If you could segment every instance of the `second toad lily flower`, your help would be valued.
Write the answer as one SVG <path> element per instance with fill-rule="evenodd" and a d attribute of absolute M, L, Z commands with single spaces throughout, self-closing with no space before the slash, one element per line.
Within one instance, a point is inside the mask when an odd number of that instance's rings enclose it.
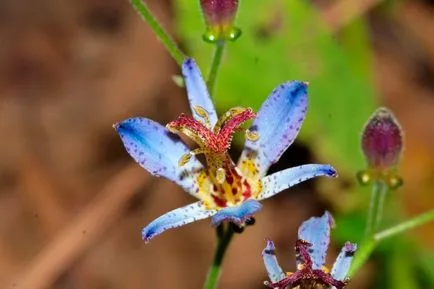
<path fill-rule="evenodd" d="M 293 288 L 298 288 L 302 289 L 315 288 L 320 285 L 324 288 L 344 289 L 349 280 L 346 278 L 354 255 L 357 248 L 356 244 L 346 242 L 338 256 L 332 268 L 331 273 L 325 265 L 326 254 L 330 240 L 330 230 L 334 224 L 332 216 L 327 212 L 321 217 L 313 217 L 306 221 L 300 226 L 295 247 L 296 251 L 297 272 L 284 273 L 277 261 L 275 254 L 275 247 L 272 241 L 268 240 L 265 248 L 262 253 L 264 262 L 270 281 L 264 282 L 268 287 L 276 289 Z"/>
<path fill-rule="evenodd" d="M 298 81 L 286 82 L 275 89 L 261 107 L 257 115 L 251 109 L 237 107 L 230 110 L 218 118 L 204 81 L 194 60 L 188 59 L 183 63 L 182 71 L 193 117 L 183 114 L 165 127 L 147 118 L 136 117 L 125 120 L 114 126 L 121 138 L 128 153 L 144 168 L 153 175 L 162 176 L 178 184 L 187 192 L 199 199 L 199 201 L 166 213 L 153 221 L 142 230 L 142 238 L 147 241 L 166 230 L 184 225 L 199 220 L 212 217 L 212 224 L 217 225 L 224 221 L 229 221 L 241 226 L 255 213 L 261 209 L 259 201 L 270 197 L 294 185 L 317 176 L 336 177 L 336 171 L 329 165 L 309 164 L 291 168 L 266 176 L 267 171 L 271 164 L 275 163 L 295 139 L 303 121 L 307 110 L 307 84 Z M 237 131 L 244 122 L 253 118 L 253 124 L 246 132 L 245 146 L 237 165 L 233 162 L 228 153 L 233 134 Z M 182 133 L 194 141 L 199 147 L 191 151 L 174 133 Z M 205 166 L 195 157 L 201 153 L 207 162 Z"/>

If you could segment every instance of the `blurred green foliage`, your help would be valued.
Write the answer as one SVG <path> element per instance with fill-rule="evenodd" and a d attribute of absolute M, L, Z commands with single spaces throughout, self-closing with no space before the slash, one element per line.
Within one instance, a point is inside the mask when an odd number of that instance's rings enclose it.
<path fill-rule="evenodd" d="M 333 163 L 341 174 L 352 172 L 364 167 L 363 159 L 359 151 L 360 130 L 374 109 L 375 95 L 371 80 L 370 51 L 363 21 L 357 21 L 343 32 L 339 41 L 328 32 L 317 11 L 305 1 L 242 1 L 240 7 L 236 25 L 243 30 L 243 36 L 234 43 L 229 43 L 219 76 L 214 99 L 218 109 L 222 111 L 234 106 L 248 106 L 258 110 L 262 102 L 277 85 L 285 81 L 296 79 L 310 82 L 309 113 L 301 132 L 301 140 L 309 143 L 317 154 L 319 158 Z M 209 68 L 213 46 L 205 42 L 199 37 L 205 30 L 197 1 L 179 0 L 175 2 L 178 17 L 176 25 L 190 55 L 196 59 L 204 72 Z"/>
<path fill-rule="evenodd" d="M 309 113 L 301 131 L 300 139 L 309 145 L 320 159 L 331 163 L 336 167 L 341 175 L 353 176 L 366 166 L 360 151 L 360 133 L 366 121 L 377 106 L 377 99 L 372 80 L 371 49 L 366 26 L 363 19 L 355 19 L 350 25 L 341 28 L 337 34 L 328 31 L 317 10 L 308 1 L 241 1 L 236 26 L 241 28 L 243 35 L 234 43 L 228 42 L 213 98 L 217 108 L 221 112 L 233 106 L 246 106 L 258 109 L 263 101 L 278 84 L 290 80 L 301 80 L 310 82 Z M 377 280 L 373 280 L 377 288 L 417 288 L 421 284 L 432 287 L 434 283 L 434 256 L 421 253 L 419 249 L 409 246 L 405 237 L 385 241 L 381 244 L 375 254 L 381 258 L 378 269 Z M 203 41 L 201 35 L 206 31 L 198 1 L 178 0 L 175 3 L 176 27 L 188 54 L 196 59 L 205 75 L 209 68 L 214 47 Z M 337 216 L 336 221 L 338 229 L 333 233 L 335 241 L 342 244 L 345 240 L 360 241 L 364 236 L 366 214 L 364 210 Z M 369 189 L 356 188 L 359 192 L 353 196 L 361 199 L 360 203 L 367 203 L 369 199 Z M 394 223 L 401 219 L 392 217 Z"/>

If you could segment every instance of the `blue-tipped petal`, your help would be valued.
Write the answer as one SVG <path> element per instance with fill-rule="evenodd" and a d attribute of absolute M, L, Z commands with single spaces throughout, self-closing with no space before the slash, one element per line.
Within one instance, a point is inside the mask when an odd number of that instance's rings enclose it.
<path fill-rule="evenodd" d="M 354 255 L 356 250 L 357 250 L 357 245 L 349 242 L 346 242 L 340 253 L 337 258 L 332 268 L 331 274 L 333 278 L 343 281 L 347 276 Z"/>
<path fill-rule="evenodd" d="M 286 189 L 305 181 L 319 176 L 336 177 L 337 175 L 335 170 L 332 166 L 328 165 L 318 164 L 307 164 L 283 170 L 262 178 L 263 189 L 256 199 L 261 200 L 269 198 L 277 194 Z"/>
<path fill-rule="evenodd" d="M 216 210 L 207 210 L 202 201 L 200 201 L 171 211 L 159 217 L 153 221 L 147 226 L 142 230 L 142 237 L 145 242 L 147 242 L 154 237 L 169 229 L 178 227 L 203 219 L 210 217 L 216 213 Z"/>
<path fill-rule="evenodd" d="M 195 176 L 204 169 L 202 165 L 193 155 L 188 163 L 181 167 L 178 164 L 179 158 L 190 151 L 180 139 L 175 135 L 169 132 L 165 127 L 151 120 L 145 118 L 137 117 L 125 120 L 119 123 L 114 126 L 119 134 L 124 145 L 127 151 L 133 158 L 138 163 L 149 172 L 156 176 L 162 176 L 175 182 L 188 192 L 196 196 L 198 191 Z"/>
<path fill-rule="evenodd" d="M 208 91 L 206 84 L 196 63 L 193 59 L 189 58 L 184 61 L 182 68 L 182 72 L 187 92 L 189 102 L 193 117 L 197 120 L 202 122 L 202 123 L 206 124 L 203 118 L 197 114 L 194 108 L 195 106 L 199 106 L 204 109 L 208 114 L 209 121 L 212 128 L 216 124 L 218 117 Z"/>
<path fill-rule="evenodd" d="M 227 207 L 220 210 L 213 216 L 212 221 L 212 225 L 215 226 L 219 225 L 222 221 L 229 221 L 241 225 L 250 217 L 261 209 L 262 205 L 257 201 L 252 199 L 248 199 L 250 200 L 244 201 L 241 205 L 234 207 Z"/>
<path fill-rule="evenodd" d="M 312 259 L 313 265 L 313 269 L 320 269 L 325 265 L 326 252 L 329 244 L 330 238 L 330 230 L 333 225 L 334 227 L 334 221 L 331 215 L 327 212 L 325 212 L 322 217 L 312 217 L 308 220 L 304 222 L 299 228 L 298 234 L 298 238 L 312 244 L 311 251 L 310 249 L 309 253 Z"/>
<path fill-rule="evenodd" d="M 272 240 L 267 240 L 267 244 L 262 253 L 263 260 L 270 280 L 273 284 L 280 281 L 286 277 L 286 275 L 281 268 L 277 260 L 275 253 L 275 246 Z"/>
<path fill-rule="evenodd" d="M 246 159 L 254 159 L 259 171 L 259 176 L 264 176 L 270 165 L 278 161 L 283 153 L 294 141 L 299 131 L 306 114 L 307 108 L 307 84 L 299 81 L 290 81 L 282 84 L 273 90 L 271 94 L 262 105 L 254 121 L 250 130 L 259 133 L 259 139 L 255 141 L 250 140 L 246 140 L 245 145 L 240 161 Z"/>

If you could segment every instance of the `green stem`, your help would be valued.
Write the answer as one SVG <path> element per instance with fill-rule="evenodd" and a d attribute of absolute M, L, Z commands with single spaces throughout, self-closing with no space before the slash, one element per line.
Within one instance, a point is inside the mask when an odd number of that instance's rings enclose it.
<path fill-rule="evenodd" d="M 218 71 L 219 70 L 226 42 L 225 40 L 219 40 L 215 45 L 215 49 L 211 65 L 210 72 L 209 70 L 207 85 L 208 83 L 208 89 L 211 96 L 213 95 L 213 93 L 217 77 Z"/>
<path fill-rule="evenodd" d="M 388 238 L 419 226 L 431 221 L 434 221 L 434 210 L 429 211 L 418 216 L 397 225 L 388 229 L 382 231 L 374 235 L 374 239 L 378 242 L 384 239 Z"/>
<path fill-rule="evenodd" d="M 373 251 L 379 242 L 387 238 L 389 238 L 406 231 L 425 224 L 431 221 L 434 221 L 434 210 L 425 213 L 404 222 L 395 226 L 377 233 L 372 237 L 368 237 L 364 242 L 363 240 L 362 245 L 355 255 L 355 257 L 353 261 L 350 269 L 349 276 L 353 276 L 362 266 L 366 262 Z"/>
<path fill-rule="evenodd" d="M 204 285 L 204 289 L 213 289 L 217 288 L 218 281 L 220 276 L 221 269 L 221 265 L 227 248 L 231 240 L 234 233 L 233 229 L 229 224 L 225 231 L 222 224 L 217 227 L 217 235 L 218 241 L 214 257 L 213 262 L 208 272 L 206 280 Z"/>
<path fill-rule="evenodd" d="M 374 235 L 381 221 L 384 204 L 385 196 L 387 195 L 388 187 L 383 181 L 375 181 L 372 187 L 372 193 L 368 213 L 367 220 L 366 233 L 366 237 L 368 238 Z"/>
<path fill-rule="evenodd" d="M 142 17 L 149 25 L 154 32 L 177 63 L 181 66 L 186 56 L 184 54 L 178 47 L 177 45 L 166 31 L 162 27 L 158 21 L 151 12 L 146 4 L 141 0 L 131 0 L 131 3 L 134 8 Z"/>

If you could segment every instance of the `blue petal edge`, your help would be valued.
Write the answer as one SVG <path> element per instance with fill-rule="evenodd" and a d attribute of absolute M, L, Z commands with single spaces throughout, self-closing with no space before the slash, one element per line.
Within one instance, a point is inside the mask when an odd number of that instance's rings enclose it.
<path fill-rule="evenodd" d="M 212 226 L 216 226 L 225 221 L 229 221 L 241 225 L 250 217 L 261 209 L 262 205 L 258 201 L 251 199 L 244 201 L 241 205 L 234 207 L 227 207 L 220 210 L 213 216 L 212 221 Z"/>
<path fill-rule="evenodd" d="M 330 240 L 330 229 L 334 226 L 334 222 L 333 218 L 330 213 L 326 212 L 320 217 L 312 217 L 303 223 L 299 228 L 298 234 L 298 238 L 312 244 L 311 250 L 309 253 L 312 259 L 313 263 L 313 269 L 320 269 L 324 266 L 328 247 Z"/>
<path fill-rule="evenodd" d="M 217 114 L 211 99 L 205 82 L 201 74 L 200 70 L 195 61 L 191 58 L 187 58 L 184 62 L 182 66 L 182 73 L 183 75 L 192 114 L 195 119 L 205 124 L 204 119 L 196 113 L 194 107 L 199 106 L 207 111 L 211 127 L 215 125 L 218 119 Z"/>
<path fill-rule="evenodd" d="M 210 217 L 217 212 L 214 210 L 207 210 L 203 203 L 200 201 L 171 211 L 159 217 L 153 221 L 147 226 L 142 230 L 142 237 L 145 242 L 147 242 L 156 236 L 160 234 L 169 229 L 178 227 L 203 219 Z"/>
<path fill-rule="evenodd" d="M 337 177 L 337 173 L 335 169 L 329 165 L 317 164 L 307 164 L 283 170 L 262 178 L 263 189 L 256 199 L 261 200 L 269 198 L 279 193 L 284 190 L 310 179 L 321 176 L 332 177 Z"/>
<path fill-rule="evenodd" d="M 276 257 L 275 246 L 273 242 L 274 241 L 269 240 L 265 241 L 267 242 L 266 246 L 262 252 L 263 261 L 271 283 L 275 283 L 280 281 L 284 279 L 286 275 L 281 268 L 278 262 Z"/>
<path fill-rule="evenodd" d="M 350 268 L 353 257 L 357 249 L 357 244 L 346 242 L 338 256 L 332 268 L 331 274 L 334 279 L 343 281 L 347 276 Z"/>
<path fill-rule="evenodd" d="M 178 164 L 179 159 L 191 150 L 175 135 L 171 133 L 163 126 L 158 123 L 146 118 L 139 117 L 135 117 L 120 122 L 114 126 L 120 137 L 127 151 L 136 162 L 154 176 L 162 176 L 176 183 L 189 193 L 196 196 L 198 190 L 195 178 L 199 172 L 203 171 L 203 165 L 193 156 L 188 163 L 181 167 Z"/>
<path fill-rule="evenodd" d="M 263 103 L 250 129 L 250 130 L 259 133 L 259 139 L 255 141 L 246 140 L 245 147 L 241 156 L 240 161 L 246 159 L 254 159 L 259 171 L 259 176 L 264 176 L 271 164 L 277 162 L 283 153 L 294 141 L 298 134 L 306 114 L 308 97 L 307 90 L 307 83 L 300 81 L 291 81 L 282 84 L 273 90 L 270 96 Z"/>

